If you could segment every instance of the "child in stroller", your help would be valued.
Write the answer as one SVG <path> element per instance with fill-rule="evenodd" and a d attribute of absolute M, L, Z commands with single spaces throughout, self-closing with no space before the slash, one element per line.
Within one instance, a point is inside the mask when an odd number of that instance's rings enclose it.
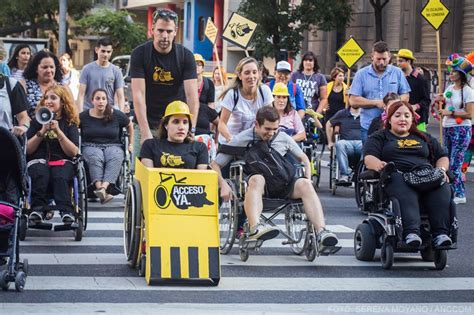
<path fill-rule="evenodd" d="M 0 156 L 0 265 L 7 263 L 7 268 L 0 271 L 0 287 L 4 290 L 8 290 L 10 282 L 15 282 L 15 287 L 17 291 L 23 291 L 26 280 L 26 276 L 28 267 L 28 263 L 26 259 L 21 262 L 19 258 L 19 246 L 18 233 L 20 221 L 22 202 L 27 190 L 25 179 L 26 175 L 25 154 L 17 138 L 7 129 L 0 127 L 0 143 L 2 143 L 2 153 Z"/>

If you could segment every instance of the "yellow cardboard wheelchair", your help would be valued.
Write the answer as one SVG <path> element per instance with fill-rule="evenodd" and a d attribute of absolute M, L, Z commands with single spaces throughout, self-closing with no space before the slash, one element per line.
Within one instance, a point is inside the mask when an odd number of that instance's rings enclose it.
<path fill-rule="evenodd" d="M 218 203 L 217 173 L 207 170 L 156 168 L 147 168 L 136 158 L 135 177 L 125 196 L 124 231 L 124 250 L 129 265 L 133 268 L 137 268 L 140 276 L 145 276 L 147 284 L 163 284 L 196 283 L 210 284 L 214 286 L 218 285 L 220 278 Z"/>

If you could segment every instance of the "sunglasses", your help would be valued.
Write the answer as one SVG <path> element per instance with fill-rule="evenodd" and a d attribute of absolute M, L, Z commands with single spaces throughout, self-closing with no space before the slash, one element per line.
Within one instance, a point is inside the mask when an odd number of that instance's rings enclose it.
<path fill-rule="evenodd" d="M 156 22 L 159 18 L 167 20 L 168 19 L 172 19 L 177 25 L 178 20 L 178 16 L 174 11 L 168 10 L 156 10 L 153 14 L 153 23 L 157 23 Z"/>

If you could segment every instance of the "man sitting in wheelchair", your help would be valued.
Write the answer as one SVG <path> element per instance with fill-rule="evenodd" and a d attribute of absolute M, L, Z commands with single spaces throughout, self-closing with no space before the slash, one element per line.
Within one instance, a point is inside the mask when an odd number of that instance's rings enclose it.
<path fill-rule="evenodd" d="M 350 183 L 350 171 L 349 169 L 350 161 L 359 161 L 362 151 L 362 146 L 360 126 L 360 109 L 351 107 L 339 111 L 327 122 L 326 127 L 328 142 L 328 146 L 331 150 L 334 145 L 336 149 L 336 157 L 340 172 L 339 184 Z M 334 143 L 334 136 L 336 127 L 338 130 L 339 138 L 337 142 Z"/>
<path fill-rule="evenodd" d="M 71 224 L 74 220 L 70 189 L 70 185 L 75 173 L 72 158 L 78 154 L 79 134 L 78 128 L 79 120 L 76 108 L 69 91 L 61 86 L 53 86 L 45 91 L 44 95 L 37 108 L 37 112 L 46 107 L 51 111 L 53 116 L 51 121 L 40 121 L 36 118 L 32 121 L 31 126 L 28 130 L 27 135 L 28 140 L 27 147 L 28 172 L 31 179 L 31 207 L 33 211 L 30 215 L 30 221 L 37 223 L 44 218 L 51 219 L 53 212 L 48 211 L 49 200 L 48 195 L 48 187 L 51 186 L 56 208 L 60 210 L 63 224 Z"/>
<path fill-rule="evenodd" d="M 406 245 L 416 248 L 420 246 L 422 242 L 420 235 L 420 207 L 428 214 L 434 249 L 449 246 L 453 243 L 449 236 L 450 226 L 450 207 L 452 195 L 448 177 L 445 172 L 449 167 L 449 160 L 445 151 L 436 140 L 428 134 L 417 130 L 414 110 L 408 104 L 398 101 L 389 107 L 385 124 L 385 129 L 377 132 L 370 136 L 364 146 L 364 161 L 367 168 L 378 172 L 382 171 L 388 162 L 393 162 L 396 169 L 390 174 L 390 178 L 383 191 L 390 197 L 397 200 L 400 208 L 403 230 L 403 235 Z M 407 176 L 420 167 L 426 167 L 428 171 L 433 172 L 433 181 L 429 181 L 424 187 L 419 186 Z M 429 187 L 431 183 L 435 183 L 433 187 Z"/>
<path fill-rule="evenodd" d="M 280 198 L 302 199 L 306 214 L 318 233 L 318 240 L 322 246 L 335 246 L 338 242 L 336 235 L 325 229 L 323 209 L 310 180 L 311 173 L 309 160 L 294 140 L 286 134 L 278 131 L 280 118 L 276 109 L 270 106 L 265 106 L 257 110 L 255 127 L 245 130 L 232 138 L 228 146 L 246 149 L 244 154 L 246 164 L 245 168 L 248 186 L 245 193 L 244 206 L 250 229 L 249 234 L 249 240 L 266 240 L 276 237 L 279 233 L 278 229 L 260 221 L 260 216 L 263 210 L 263 197 Z M 292 176 L 287 182 L 277 180 L 283 175 L 274 173 L 269 177 L 267 172 L 256 173 L 258 167 L 252 167 L 257 164 L 264 165 L 265 157 L 258 161 L 249 161 L 248 154 L 256 146 L 266 147 L 267 153 L 273 151 L 273 158 L 277 159 L 279 164 L 288 163 L 284 156 L 288 153 L 304 165 L 305 177 Z M 215 160 L 211 163 L 211 167 L 219 173 L 219 186 L 221 190 L 221 197 L 225 200 L 232 198 L 232 190 L 222 176 L 220 170 L 232 160 L 232 156 L 224 153 L 218 153 Z M 290 164 L 293 174 L 295 174 L 294 167 Z M 248 173 L 248 169 L 253 169 L 253 173 Z"/>

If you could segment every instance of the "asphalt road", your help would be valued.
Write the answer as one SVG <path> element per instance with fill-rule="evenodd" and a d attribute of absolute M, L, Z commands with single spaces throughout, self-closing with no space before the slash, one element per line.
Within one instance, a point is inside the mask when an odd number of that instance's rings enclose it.
<path fill-rule="evenodd" d="M 460 226 L 458 249 L 448 253 L 448 266 L 442 271 L 434 270 L 432 263 L 422 261 L 418 254 L 396 254 L 392 270 L 383 270 L 380 264 L 378 251 L 373 262 L 359 262 L 353 255 L 353 231 L 365 217 L 356 207 L 353 188 L 339 188 L 335 196 L 331 196 L 328 185 L 328 168 L 324 167 L 319 193 L 324 209 L 328 226 L 339 235 L 343 249 L 333 256 L 321 256 L 311 263 L 303 257 L 292 254 L 290 248 L 281 245 L 281 239 L 267 242 L 259 253 L 251 254 L 247 262 L 241 262 L 236 247 L 228 256 L 221 256 L 222 278 L 219 287 L 147 286 L 144 279 L 126 265 L 122 243 L 123 200 L 117 199 L 107 205 L 91 204 L 90 210 L 89 227 L 82 242 L 74 242 L 71 232 L 28 231 L 27 240 L 21 244 L 21 256 L 30 260 L 30 270 L 25 289 L 22 293 L 0 291 L 0 314 L 45 313 L 107 313 L 111 314 L 152 313 L 239 314 L 243 312 L 253 314 L 281 313 L 342 314 L 405 314 L 409 313 L 430 314 L 474 314 L 474 270 L 472 261 L 474 256 L 474 215 L 472 206 L 474 191 L 474 173 L 468 173 L 467 192 L 469 204 L 458 206 L 458 215 Z M 284 224 L 280 218 L 277 223 Z"/>

